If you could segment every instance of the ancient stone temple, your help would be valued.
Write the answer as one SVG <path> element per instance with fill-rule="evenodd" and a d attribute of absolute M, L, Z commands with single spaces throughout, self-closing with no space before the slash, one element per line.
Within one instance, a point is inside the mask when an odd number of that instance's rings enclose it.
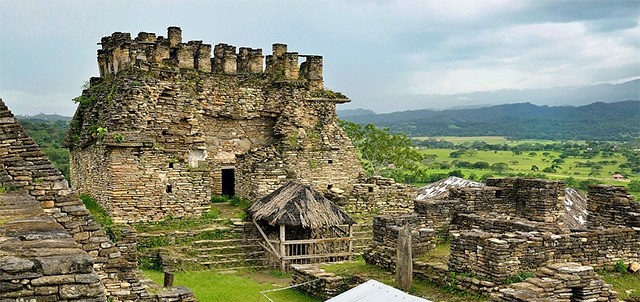
<path fill-rule="evenodd" d="M 261 197 L 276 189 L 287 180 L 296 180 L 325 192 L 331 189 L 351 190 L 362 170 L 353 146 L 337 123 L 336 104 L 350 101 L 341 94 L 323 88 L 322 57 L 289 52 L 285 44 L 273 44 L 273 54 L 264 56 L 261 49 L 241 48 L 221 43 L 213 47 L 200 41 L 182 42 L 180 27 L 169 27 L 167 38 L 143 32 L 133 39 L 129 33 L 115 33 L 102 39 L 98 55 L 100 77 L 91 79 L 81 96 L 74 99 L 79 105 L 66 140 L 66 146 L 71 150 L 71 179 L 73 188 L 97 198 L 117 222 L 154 221 L 167 217 L 198 215 L 207 209 L 211 195 L 225 194 L 253 198 Z"/>

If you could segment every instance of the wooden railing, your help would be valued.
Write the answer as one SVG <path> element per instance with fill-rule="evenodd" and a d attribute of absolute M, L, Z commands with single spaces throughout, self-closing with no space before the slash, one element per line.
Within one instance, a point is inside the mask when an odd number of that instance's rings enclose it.
<path fill-rule="evenodd" d="M 343 228 L 334 227 L 324 236 L 334 236 L 336 237 L 327 238 L 296 240 L 286 240 L 285 235 L 284 226 L 281 225 L 279 239 L 273 239 L 267 238 L 266 234 L 258 227 L 266 244 L 261 244 L 267 252 L 267 262 L 274 265 L 279 264 L 282 272 L 286 271 L 289 264 L 310 264 L 342 261 L 349 260 L 353 254 L 353 247 L 352 226 L 346 226 Z"/>

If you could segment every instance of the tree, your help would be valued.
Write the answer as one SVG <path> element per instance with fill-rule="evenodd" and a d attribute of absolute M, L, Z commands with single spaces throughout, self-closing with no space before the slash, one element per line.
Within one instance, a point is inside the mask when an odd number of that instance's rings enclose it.
<path fill-rule="evenodd" d="M 536 165 L 532 165 L 531 167 L 531 171 L 534 171 L 535 172 L 539 170 L 539 169 Z"/>
<path fill-rule="evenodd" d="M 359 152 L 361 162 L 368 175 L 380 175 L 388 177 L 394 176 L 398 177 L 406 172 L 417 170 L 418 164 L 422 159 L 421 154 L 411 146 L 411 140 L 403 133 L 391 134 L 388 129 L 378 128 L 371 124 L 369 124 L 363 127 L 358 124 L 341 120 L 340 125 Z M 394 165 L 395 169 L 389 169 L 390 165 Z M 404 179 L 396 179 L 401 181 Z"/>
<path fill-rule="evenodd" d="M 464 150 L 457 150 L 452 152 L 448 155 L 452 158 L 459 158 L 463 155 L 464 155 L 466 151 Z"/>
<path fill-rule="evenodd" d="M 475 163 L 470 166 L 475 169 L 488 169 L 490 168 L 490 164 L 487 162 L 481 161 L 479 161 Z"/>
<path fill-rule="evenodd" d="M 506 163 L 502 162 L 497 162 L 499 163 L 495 163 L 490 167 L 491 169 L 492 170 L 497 172 L 500 173 L 504 171 L 509 169 L 508 165 Z"/>

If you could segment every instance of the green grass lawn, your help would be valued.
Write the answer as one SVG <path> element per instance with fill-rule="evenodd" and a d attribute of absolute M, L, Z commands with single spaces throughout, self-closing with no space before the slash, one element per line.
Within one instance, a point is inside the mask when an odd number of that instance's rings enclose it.
<path fill-rule="evenodd" d="M 628 300 L 632 297 L 640 301 L 640 275 L 627 273 L 623 274 L 610 272 L 602 272 L 598 274 L 600 274 L 604 281 L 612 285 L 614 290 L 618 293 L 618 299 L 623 300 Z"/>
<path fill-rule="evenodd" d="M 227 302 L 268 301 L 260 292 L 271 289 L 285 287 L 289 285 L 291 279 L 285 276 L 281 277 L 275 274 L 271 275 L 263 273 L 255 273 L 248 272 L 240 274 L 222 274 L 215 271 L 207 270 L 203 271 L 195 271 L 179 272 L 175 273 L 174 282 L 176 286 L 180 285 L 185 286 L 193 291 L 198 301 L 205 302 L 216 302 L 223 301 Z M 321 300 L 314 298 L 293 289 L 266 293 L 269 298 L 276 302 L 320 302 Z M 145 275 L 158 284 L 163 284 L 163 273 L 158 271 L 144 270 Z"/>

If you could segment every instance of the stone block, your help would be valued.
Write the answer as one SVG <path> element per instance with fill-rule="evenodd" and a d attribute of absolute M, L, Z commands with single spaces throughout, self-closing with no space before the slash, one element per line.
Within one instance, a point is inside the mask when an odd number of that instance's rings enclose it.
<path fill-rule="evenodd" d="M 91 273 L 93 270 L 92 266 L 93 264 L 93 260 L 89 255 L 85 254 L 78 254 L 74 255 L 39 257 L 34 260 L 42 270 L 42 272 L 45 276 L 50 275 L 57 275 L 75 273 Z"/>
<path fill-rule="evenodd" d="M 10 273 L 25 272 L 31 270 L 35 263 L 27 259 L 19 258 L 12 256 L 6 256 L 1 258 L 0 259 L 0 271 L 8 272 Z"/>

